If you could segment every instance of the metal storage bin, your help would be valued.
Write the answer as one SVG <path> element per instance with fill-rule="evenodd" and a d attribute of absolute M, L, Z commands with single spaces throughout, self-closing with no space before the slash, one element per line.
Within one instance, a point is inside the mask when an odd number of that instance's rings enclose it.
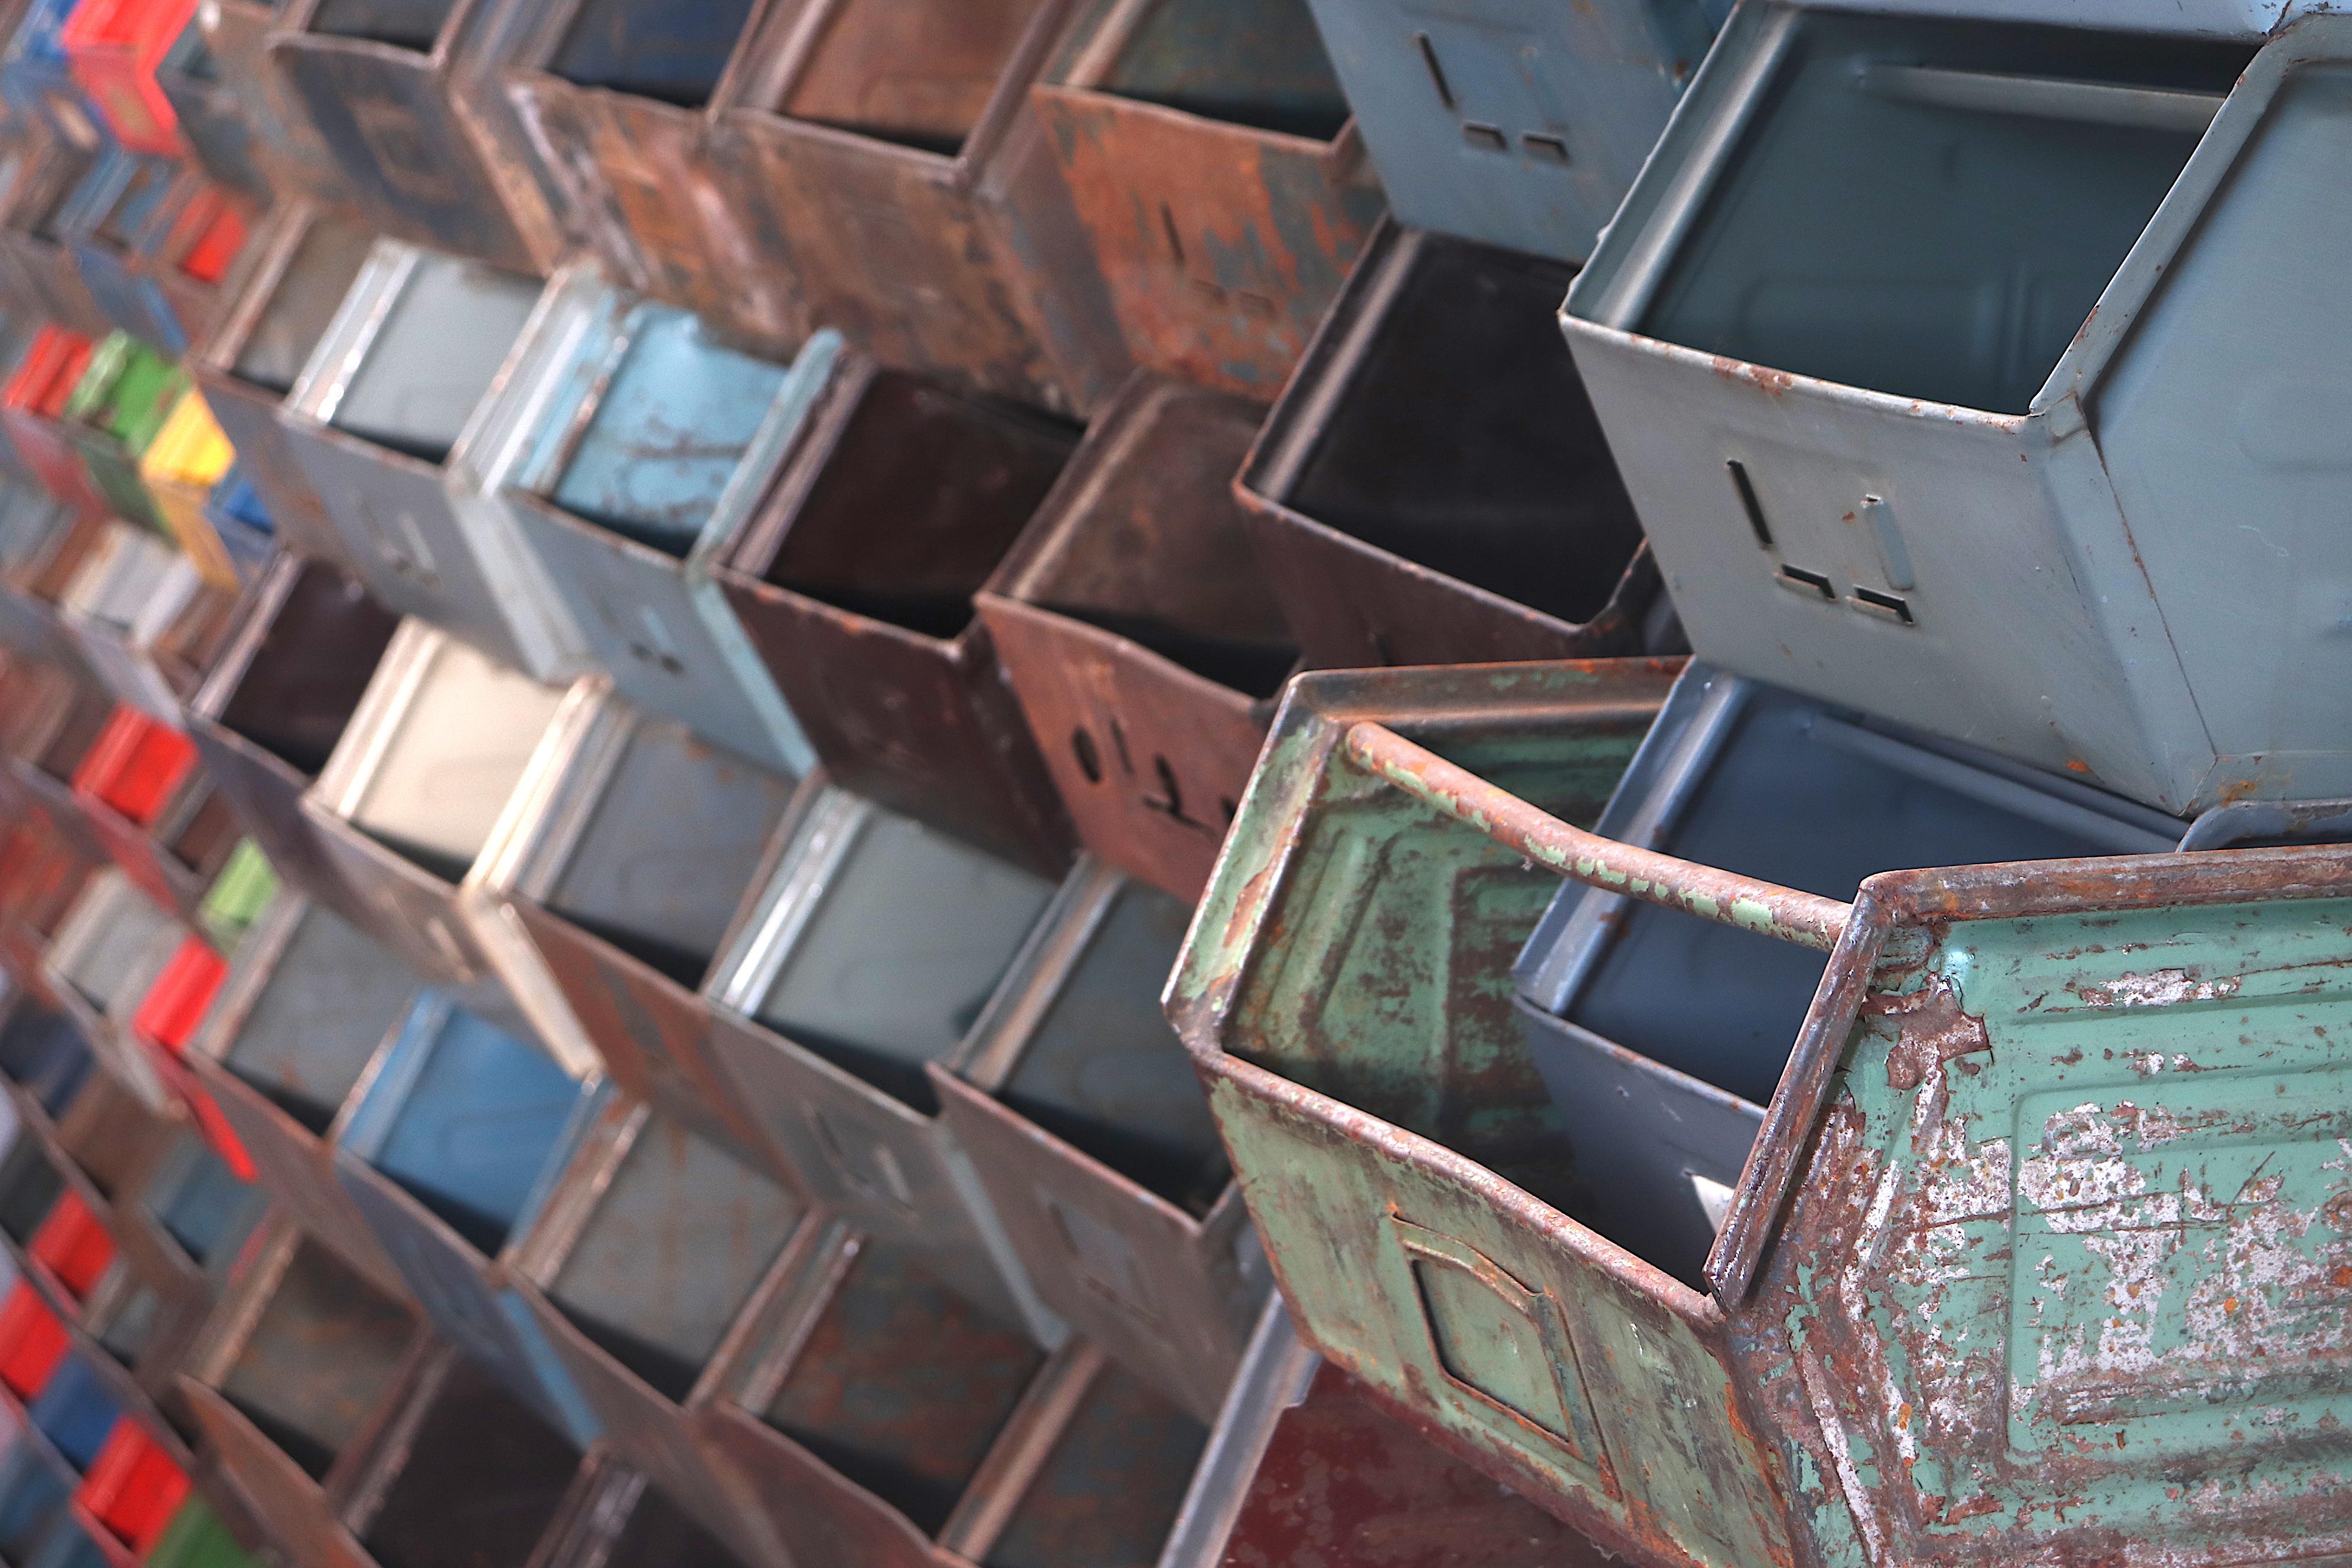
<path fill-rule="evenodd" d="M 440 993 L 425 993 L 337 1130 L 336 1176 L 437 1329 L 583 1447 L 600 1434 L 596 1420 L 524 1314 L 503 1303 L 505 1269 L 549 1202 L 575 1151 L 593 1133 L 604 1096 L 573 1081 L 544 1054 Z M 495 1140 L 478 1135 L 485 1126 L 499 1129 Z"/>
<path fill-rule="evenodd" d="M 725 80 L 754 68 L 761 6 L 746 0 L 680 7 L 649 0 L 564 0 L 540 6 L 499 80 L 551 184 L 562 189 L 583 236 L 627 286 L 688 309 L 776 353 L 791 351 L 810 334 L 806 310 L 792 274 L 763 258 L 754 229 L 758 216 L 729 199 L 732 184 L 713 163 L 708 145 L 709 107 Z"/>
<path fill-rule="evenodd" d="M 1090 852 L 1187 901 L 1198 898 L 1251 772 L 1280 687 L 1299 660 L 1280 609 L 1261 580 L 1232 483 L 1263 414 L 1254 404 L 1141 373 L 1104 409 L 1015 551 L 976 603 L 1081 844 Z"/>
<path fill-rule="evenodd" d="M 813 321 L 835 326 L 877 360 L 1066 413 L 1084 411 L 1109 392 L 1128 367 L 1120 332 L 1046 140 L 1025 96 L 1078 8 L 1075 0 L 821 0 L 814 5 L 767 7 L 740 78 L 724 85 L 712 126 L 712 161 L 760 249 L 754 268 L 796 279 Z"/>
<path fill-rule="evenodd" d="M 139 477 L 152 502 L 163 530 L 209 585 L 232 594 L 241 585 L 235 563 L 206 515 L 212 493 L 236 457 L 202 395 L 192 388 L 182 393 L 140 463 Z"/>
<path fill-rule="evenodd" d="M 593 278 L 576 274 L 544 293 L 536 279 L 386 240 L 377 243 L 278 414 L 292 449 L 339 531 L 352 567 L 388 605 L 452 629 L 502 662 L 550 679 L 577 673 L 580 637 L 529 551 L 498 516 L 461 501 L 497 481 L 521 433 L 518 422 L 574 373 L 574 333 L 598 304 Z"/>
<path fill-rule="evenodd" d="M 89 337 L 51 323 L 37 331 L 0 395 L 0 413 L 18 461 L 74 517 L 108 511 L 108 501 L 92 488 L 88 472 L 64 432 L 61 419 L 88 367 L 95 347 Z"/>
<path fill-rule="evenodd" d="M 1307 0 L 1400 223 L 1562 261 L 1583 261 L 1638 174 L 1730 7 L 1729 0 L 1646 0 L 1565 7 L 1525 0 L 1486 0 L 1476 7 L 1433 11 L 1398 0 Z"/>
<path fill-rule="evenodd" d="M 545 737 L 555 729 L 564 693 L 494 663 L 445 634 L 411 619 L 397 629 L 348 725 L 302 803 L 302 813 L 331 862 L 330 883 L 309 889 L 430 975 L 463 984 L 489 972 L 489 965 L 457 904 L 458 889 L 482 857 Z"/>
<path fill-rule="evenodd" d="M 178 924 L 115 868 L 106 866 L 92 875 L 59 926 L 47 955 L 48 984 L 108 1071 L 152 1111 L 165 1115 L 173 1100 L 147 1058 L 123 1033 L 136 1004 L 176 950 L 182 934 Z"/>
<path fill-rule="evenodd" d="M 0 1073 L 53 1117 L 60 1114 L 88 1080 L 95 1062 L 69 1020 L 30 995 L 18 994 L 10 1000 L 5 1023 L 0 1025 Z"/>
<path fill-rule="evenodd" d="M 1157 0 L 1142 5 L 1092 0 L 1031 91 L 1032 101 L 1101 272 L 1133 363 L 1237 394 L 1269 399 L 1279 390 L 1378 222 L 1385 205 L 1306 0 Z M 1072 258 L 1048 253 L 1048 267 L 1066 269 Z M 1056 287 L 1051 276 L 1038 280 L 1041 294 Z"/>
<path fill-rule="evenodd" d="M 992 999 L 1055 898 L 1054 885 L 840 789 L 812 781 L 780 831 L 777 858 L 709 982 L 716 1056 L 725 1079 L 783 1165 L 818 1199 L 887 1238 L 926 1248 L 930 1267 L 987 1310 L 1053 1344 L 1063 1329 L 1037 1298 L 938 1119 L 939 1101 L 926 1063 L 962 1063 Z"/>
<path fill-rule="evenodd" d="M 238 838 L 206 889 L 194 915 L 197 926 L 223 953 L 233 957 L 250 927 L 278 894 L 278 883 L 273 868 L 252 838 Z"/>
<path fill-rule="evenodd" d="M 715 341 L 700 320 L 667 307 L 616 296 L 558 393 L 534 410 L 521 452 L 505 468 L 489 499 L 533 552 L 565 604 L 590 660 L 633 702 L 683 720 L 709 739 L 772 771 L 805 773 L 814 761 L 807 738 L 713 582 L 712 568 L 735 544 L 837 364 L 840 340 L 830 331 L 813 338 L 788 367 L 747 356 Z"/>
<path fill-rule="evenodd" d="M 707 1568 L 743 1568 L 766 1559 L 740 1557 L 701 1527 L 656 1483 L 608 1454 L 591 1460 L 598 1466 L 595 1484 L 584 1493 L 575 1490 L 568 1519 L 551 1534 L 547 1563 L 552 1568 L 669 1568 L 674 1564 L 693 1563 Z"/>
<path fill-rule="evenodd" d="M 86 121 L 74 132 L 37 133 L 16 165 L 5 195 L 5 246 L 21 289 L 29 289 L 32 298 L 16 302 L 36 306 L 37 312 L 82 334 L 100 337 L 110 329 L 71 251 L 69 222 L 79 189 L 104 160 L 123 156 L 98 140 L 95 130 Z"/>
<path fill-rule="evenodd" d="M 106 519 L 94 546 L 58 596 L 61 622 L 81 654 L 81 661 L 109 691 L 152 722 L 176 724 L 181 721 L 181 700 L 233 629 L 234 593 L 206 584 L 193 562 L 152 533 L 115 519 Z"/>
<path fill-rule="evenodd" d="M 121 145 L 136 153 L 175 158 L 185 151 L 173 107 L 155 79 L 157 69 L 196 9 L 195 0 L 81 0 L 67 17 L 58 36 L 76 76 Z"/>
<path fill-rule="evenodd" d="M 95 1540 L 102 1537 L 136 1562 L 143 1562 L 191 1489 L 189 1478 L 171 1452 L 150 1436 L 128 1415 L 114 1426 L 76 1491 L 77 1517 L 87 1521 Z"/>
<path fill-rule="evenodd" d="M 677 723 L 635 711 L 592 681 L 567 700 L 525 782 L 462 893 L 477 942 L 542 1040 L 581 1078 L 608 1073 L 628 1092 L 749 1150 L 762 1141 L 706 1058 L 707 1011 L 696 994 L 722 948 L 793 795 L 793 784 L 711 748 Z"/>
<path fill-rule="evenodd" d="M 278 205 L 303 199 L 349 205 L 351 178 L 300 110 L 290 89 L 268 58 L 267 40 L 280 10 L 280 0 L 215 0 L 215 5 L 198 6 L 196 25 L 204 36 L 206 97 L 226 99 L 252 133 L 251 161 L 267 177 Z M 207 116 L 191 111 L 189 96 L 167 68 L 162 81 L 181 116 L 183 131 L 210 164 L 200 128 Z"/>
<path fill-rule="evenodd" d="M 219 543 L 240 586 L 252 584 L 265 573 L 280 549 L 277 526 L 260 493 L 244 468 L 233 465 L 207 496 L 203 513 L 205 525 Z M 289 535 L 285 542 L 289 550 L 302 550 L 303 542 Z"/>
<path fill-rule="evenodd" d="M 89 1527 L 78 1517 L 69 1516 L 59 1521 L 38 1547 L 28 1568 L 113 1568 L 113 1560 L 90 1534 Z"/>
<path fill-rule="evenodd" d="M 514 110 L 495 92 L 495 72 L 511 57 L 530 8 L 483 0 L 289 0 L 267 37 L 266 51 L 298 111 L 322 140 L 373 223 L 404 237 L 511 268 L 545 271 L 566 247 L 565 216 L 536 169 L 502 151 L 523 142 Z"/>
<path fill-rule="evenodd" d="M 11 1563 L 26 1562 L 56 1521 L 64 1515 L 73 1485 L 73 1474 L 51 1445 L 28 1426 L 20 1411 L 12 1409 L 2 1418 L 8 1430 L 5 1452 L 0 1454 L 0 1549 Z"/>
<path fill-rule="evenodd" d="M 188 383 L 177 363 L 120 330 L 98 343 L 62 414 L 61 428 L 79 454 L 92 487 L 116 516 L 161 531 L 161 520 L 138 475 L 138 464 Z"/>
<path fill-rule="evenodd" d="M 0 1310 L 0 1381 L 16 1399 L 30 1400 L 41 1394 L 63 1363 L 70 1342 L 62 1321 L 45 1305 L 28 1285 L 20 1280 L 10 1288 Z M 28 1427 L 45 1446 L 51 1443 L 47 1432 L 37 1425 Z"/>
<path fill-rule="evenodd" d="M 227 79 L 207 37 L 202 5 L 193 8 L 154 71 L 156 86 L 172 110 L 191 159 L 215 181 L 267 202 L 272 195 L 269 150 L 257 136 L 256 122 L 263 111 L 247 110 L 248 91 L 266 104 L 268 94 L 257 81 Z M 244 9 L 259 9 L 251 0 L 244 0 Z"/>
<path fill-rule="evenodd" d="M 122 1415 L 121 1409 L 107 1391 L 103 1380 L 79 1352 L 68 1351 L 26 1408 L 33 1424 L 45 1434 L 78 1473 L 86 1474 Z"/>
<path fill-rule="evenodd" d="M 209 1304 L 224 1291 L 250 1235 L 261 1222 L 270 1199 L 263 1190 L 236 1174 L 202 1139 L 184 1130 L 175 1132 L 134 1195 L 116 1210 L 126 1250 L 145 1274 L 179 1294 L 194 1294 Z"/>
<path fill-rule="evenodd" d="M 110 145 L 100 154 L 75 189 L 57 221 L 56 233 L 67 254 L 58 260 L 73 268 L 110 327 L 174 356 L 185 346 L 175 322 L 159 310 L 160 300 L 142 273 L 142 262 L 152 238 L 175 208 L 177 165 L 173 160 L 131 153 Z"/>
<path fill-rule="evenodd" d="M 1565 290 L 1570 271 L 1557 263 L 1387 225 L 1374 238 L 1263 429 L 1238 481 L 1265 573 L 1312 668 L 1593 657 L 1636 650 L 1658 590 L 1640 524 L 1570 358 L 1538 330 Z"/>
<path fill-rule="evenodd" d="M 2352 750 L 2331 698 L 2344 668 L 2319 589 L 2339 548 L 2317 520 L 2312 395 L 2342 359 L 2332 322 L 2251 309 L 2352 232 L 2352 205 L 2337 199 L 2332 81 L 2352 32 L 2329 16 L 2291 21 L 2269 41 L 2042 27 L 2091 19 L 2067 5 L 1972 7 L 1980 16 L 1869 16 L 1752 5 L 1735 17 L 1561 318 L 1698 651 L 1729 668 L 1954 737 L 2184 814 L 2226 799 L 2333 797 L 2352 791 Z M 2129 25 L 2259 32 L 2279 10 L 2249 27 L 2132 16 Z"/>
<path fill-rule="evenodd" d="M 261 222 L 220 287 L 225 302 L 214 329 L 193 346 L 185 363 L 272 519 L 297 549 L 348 563 L 351 558 L 277 416 L 362 268 L 374 243 L 373 232 L 354 219 L 300 199 L 281 200 Z"/>
<path fill-rule="evenodd" d="M 982 847 L 1056 875 L 1068 865 L 1069 827 L 971 603 L 1048 493 L 1076 444 L 1067 426 L 1011 405 L 970 399 L 856 355 L 845 354 L 738 548 L 718 574 L 726 595 L 824 765 L 842 785 L 965 836 Z"/>
<path fill-rule="evenodd" d="M 246 1546 L 201 1494 L 188 1499 L 174 1515 L 145 1560 L 147 1568 L 259 1568 L 260 1559 Z M 211 1489 L 199 1479 L 199 1493 Z"/>

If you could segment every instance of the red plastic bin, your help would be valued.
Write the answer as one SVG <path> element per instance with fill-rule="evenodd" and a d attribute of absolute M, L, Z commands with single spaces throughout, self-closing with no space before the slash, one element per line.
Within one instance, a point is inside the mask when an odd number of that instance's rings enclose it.
<path fill-rule="evenodd" d="M 76 1301 L 86 1300 L 114 1259 L 116 1243 L 101 1220 L 76 1191 L 68 1189 L 59 1196 L 31 1237 L 26 1251 L 31 1259 L 46 1268 Z"/>
<path fill-rule="evenodd" d="M 157 68 L 194 17 L 197 0 L 82 0 L 65 21 L 58 36 L 74 75 L 93 100 L 124 148 L 144 153 L 176 157 L 183 150 L 175 112 L 156 79 Z"/>
<path fill-rule="evenodd" d="M 188 1476 L 131 1417 L 121 1416 L 118 1420 L 76 1490 L 75 1499 L 94 1521 L 143 1561 L 184 1501 L 191 1489 Z"/>
<path fill-rule="evenodd" d="M 37 1397 L 63 1360 L 70 1342 L 66 1326 L 26 1283 L 19 1281 L 0 1304 L 0 1384 L 24 1400 Z"/>
<path fill-rule="evenodd" d="M 192 742 L 182 733 L 129 705 L 118 705 L 98 738 L 75 770 L 71 784 L 78 795 L 102 804 L 139 826 L 152 826 L 194 770 L 198 757 Z"/>

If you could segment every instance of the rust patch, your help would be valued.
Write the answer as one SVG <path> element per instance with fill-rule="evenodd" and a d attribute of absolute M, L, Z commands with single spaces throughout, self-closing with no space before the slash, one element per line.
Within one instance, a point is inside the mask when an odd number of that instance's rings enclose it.
<path fill-rule="evenodd" d="M 1958 995 L 1946 977 L 1937 974 L 1923 990 L 1906 996 L 1873 1000 L 1864 1010 L 1899 1019 L 1900 1036 L 1889 1053 L 1886 1068 L 1889 1087 L 1906 1093 L 1918 1088 L 1930 1072 L 1959 1058 L 1990 1051 L 1991 1046 L 1982 1020 L 1961 1010 Z"/>

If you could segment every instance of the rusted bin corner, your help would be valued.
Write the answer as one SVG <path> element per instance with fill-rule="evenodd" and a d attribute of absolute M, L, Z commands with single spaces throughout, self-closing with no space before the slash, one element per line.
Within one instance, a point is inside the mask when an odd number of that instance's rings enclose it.
<path fill-rule="evenodd" d="M 265 203 L 272 198 L 277 166 L 257 125 L 268 116 L 270 94 L 261 82 L 223 70 L 223 51 L 215 51 L 202 5 L 192 10 L 155 70 L 155 82 L 176 118 L 191 157 L 214 181 Z M 259 0 L 228 0 L 217 12 L 240 12 L 247 16 L 264 8 Z M 222 30 L 234 25 L 219 19 L 212 30 Z"/>
<path fill-rule="evenodd" d="M 1081 413 L 1109 394 L 1128 367 L 1121 333 L 1027 92 L 1078 9 L 1075 0 L 811 0 L 766 9 L 742 71 L 724 85 L 713 123 L 713 163 L 760 249 L 759 266 L 797 279 L 814 321 L 839 327 L 858 348 L 881 361 L 1065 413 Z"/>
<path fill-rule="evenodd" d="M 1563 265 L 1386 225 L 1375 237 L 1276 405 L 1238 480 L 1265 572 L 1312 668 L 1596 657 L 1636 651 L 1660 588 L 1635 513 L 1570 360 L 1533 326 L 1554 313 L 1572 275 Z"/>
<path fill-rule="evenodd" d="M 77 195 L 107 153 L 101 145 L 45 133 L 37 135 L 5 186 L 5 203 L 0 203 L 0 237 L 14 271 L 33 298 L 22 301 L 74 332 L 95 338 L 112 329 L 79 271 L 70 245 Z"/>
<path fill-rule="evenodd" d="M 535 167 L 507 152 L 522 142 L 510 110 L 488 80 L 513 46 L 513 8 L 493 0 L 293 0 L 282 7 L 265 47 L 299 112 L 327 146 L 371 218 L 382 227 L 415 241 L 512 268 L 543 272 L 557 262 L 568 239 L 566 215 Z"/>
<path fill-rule="evenodd" d="M 1385 205 L 1306 0 L 1157 0 L 1142 6 L 1093 0 L 1031 93 L 1136 364 L 1265 401 L 1278 391 L 1377 224 Z M 1066 266 L 1069 258 L 1043 252 L 1043 266 Z M 1049 295 L 1057 280 L 1041 279 L 1037 292 Z"/>
<path fill-rule="evenodd" d="M 753 0 L 720 0 L 685 8 L 651 0 L 570 0 L 541 6 L 499 79 L 532 144 L 522 155 L 543 161 L 551 184 L 562 189 L 584 237 L 629 287 L 692 310 L 774 353 L 791 353 L 809 335 L 808 312 L 794 278 L 753 235 L 759 215 L 740 208 L 709 148 L 709 116 L 724 81 L 756 68 L 762 10 Z"/>
<path fill-rule="evenodd" d="M 564 708 L 520 796 L 504 817 L 464 891 L 464 907 L 478 942 L 543 1040 L 585 1074 L 602 1069 L 630 1094 L 746 1151 L 763 1151 L 765 1140 L 709 1058 L 708 1010 L 697 994 L 726 945 L 793 794 L 793 783 L 706 744 L 679 724 L 638 711 L 595 685 Z"/>
<path fill-rule="evenodd" d="M 1064 1326 L 1039 1300 L 946 1132 L 928 1063 L 961 1061 L 994 998 L 1055 900 L 1055 884 L 817 779 L 808 781 L 777 836 L 776 853 L 708 983 L 713 1057 L 772 1155 L 811 1195 L 885 1237 L 927 1249 L 930 1268 L 1004 1322 L 1056 1343 Z"/>
<path fill-rule="evenodd" d="M 1056 875 L 1069 864 L 1069 826 L 972 603 L 1048 493 L 1076 443 L 1068 426 L 1007 404 L 971 398 L 855 354 L 845 354 L 733 556 L 717 573 L 727 597 L 825 767 L 842 785 L 963 836 L 983 847 Z M 910 450 L 929 455 L 923 465 L 904 460 Z"/>
<path fill-rule="evenodd" d="M 350 177 L 304 114 L 289 87 L 269 58 L 266 43 L 281 10 L 280 0 L 218 0 L 198 8 L 196 25 L 202 34 L 203 57 L 198 60 L 177 49 L 159 79 L 181 116 L 184 132 L 215 177 L 239 184 L 215 163 L 239 155 L 260 174 L 278 202 L 315 200 L 348 206 L 353 199 Z M 217 139 L 206 136 L 224 106 L 240 121 L 236 131 L 222 126 Z M 188 81 L 188 73 L 200 68 L 207 73 L 200 81 Z"/>
<path fill-rule="evenodd" d="M 1016 551 L 978 596 L 977 605 L 1082 845 L 1091 853 L 1188 902 L 1198 898 L 1250 774 L 1281 685 L 1299 661 L 1286 622 L 1255 563 L 1245 521 L 1230 486 L 1264 415 L 1256 405 L 1140 372 L 1100 414 Z"/>

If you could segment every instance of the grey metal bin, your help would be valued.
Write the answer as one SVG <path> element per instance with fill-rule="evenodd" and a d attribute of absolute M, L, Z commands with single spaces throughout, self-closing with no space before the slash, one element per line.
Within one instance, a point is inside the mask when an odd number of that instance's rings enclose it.
<path fill-rule="evenodd" d="M 2352 234 L 2341 174 L 2352 139 L 2339 97 L 2352 21 L 2280 6 L 2126 16 L 2124 7 L 1946 3 L 1885 15 L 1751 3 L 1738 12 L 1566 305 L 1563 326 L 1696 651 L 1727 668 L 2066 773 L 2182 814 L 2232 797 L 2316 798 L 2352 791 L 2352 734 L 2338 700 L 2352 658 L 2340 632 L 2347 548 L 2335 420 L 2352 326 L 2324 305 Z M 2053 26 L 2088 19 L 2170 33 Z"/>

